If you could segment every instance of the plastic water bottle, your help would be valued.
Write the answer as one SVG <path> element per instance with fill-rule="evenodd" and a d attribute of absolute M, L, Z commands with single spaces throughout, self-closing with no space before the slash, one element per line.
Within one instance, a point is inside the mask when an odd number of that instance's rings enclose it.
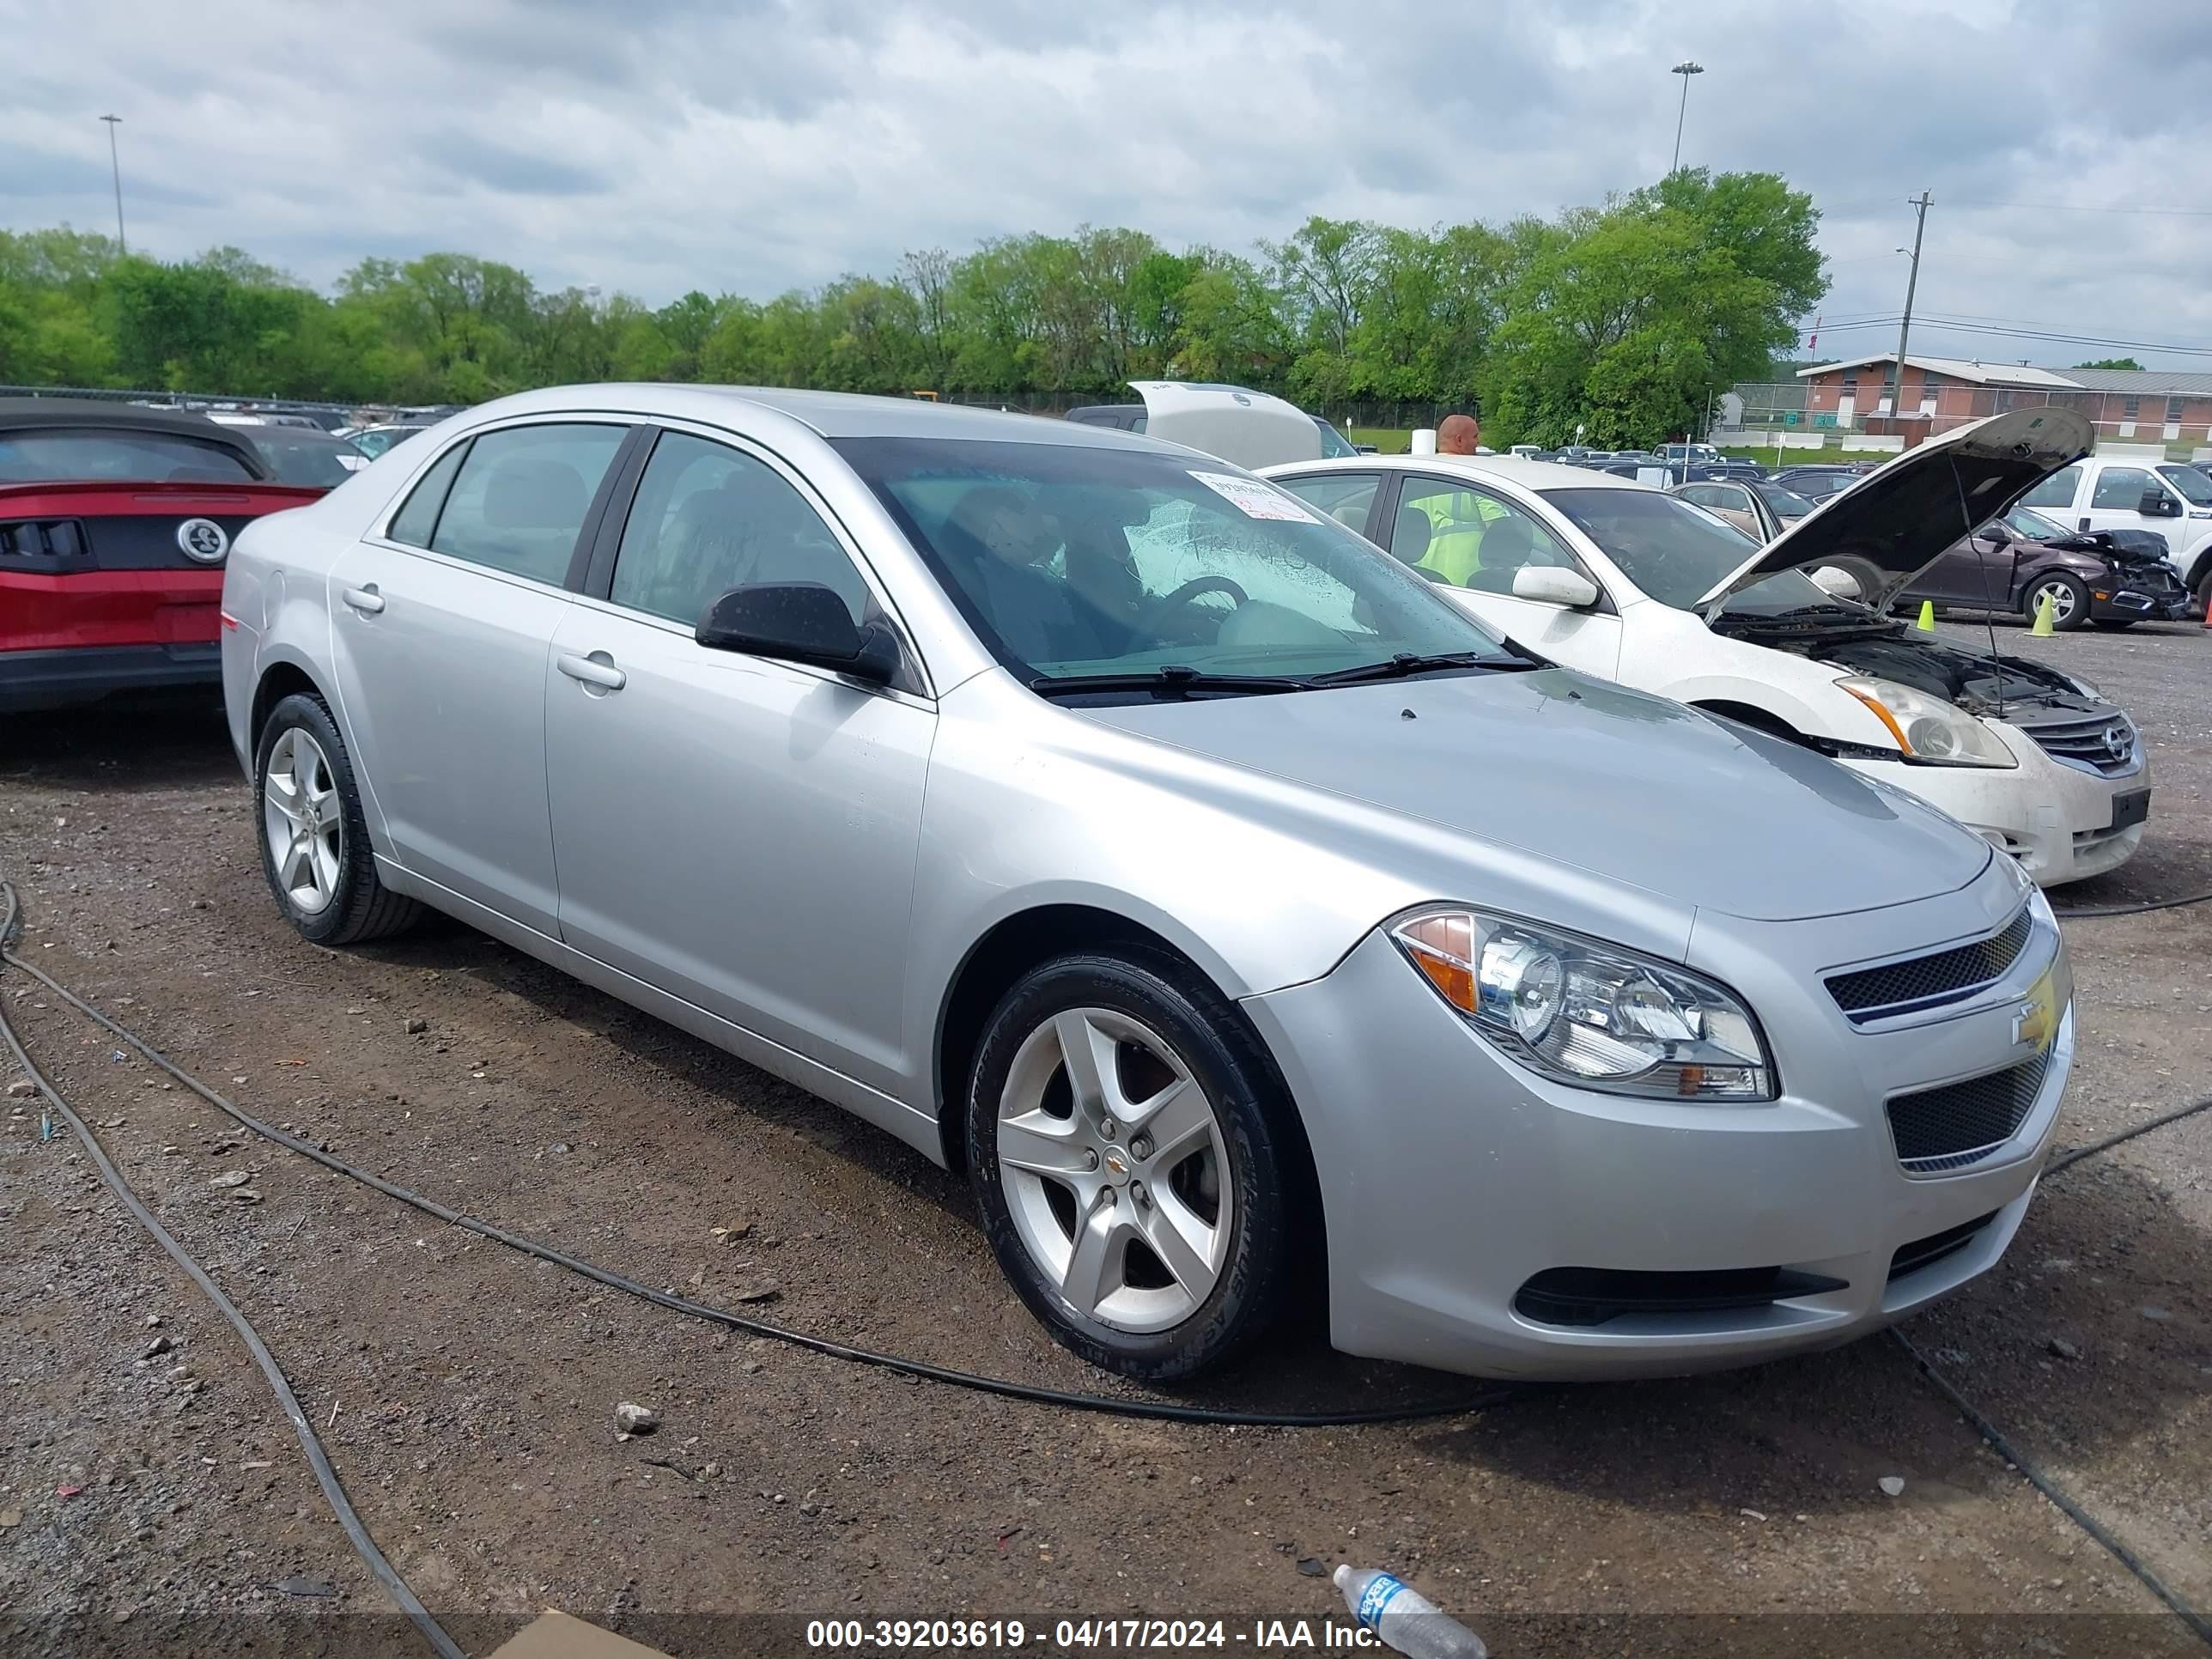
<path fill-rule="evenodd" d="M 1414 1659 L 1486 1659 L 1486 1648 L 1480 1638 L 1390 1573 L 1376 1570 L 1355 1568 L 1347 1564 L 1339 1565 L 1332 1577 L 1356 1621 L 1390 1647 Z"/>

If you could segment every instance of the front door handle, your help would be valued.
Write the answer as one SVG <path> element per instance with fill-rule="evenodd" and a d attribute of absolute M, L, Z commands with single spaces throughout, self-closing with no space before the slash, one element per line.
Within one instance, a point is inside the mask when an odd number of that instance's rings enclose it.
<path fill-rule="evenodd" d="M 605 653 L 599 653 L 590 656 L 562 653 L 556 658 L 557 667 L 563 674 L 583 684 L 611 691 L 620 690 L 626 683 L 626 675 L 605 658 Z"/>
<path fill-rule="evenodd" d="M 363 614 L 374 614 L 383 611 L 386 603 L 373 583 L 362 587 L 343 589 L 342 598 L 349 606 Z"/>

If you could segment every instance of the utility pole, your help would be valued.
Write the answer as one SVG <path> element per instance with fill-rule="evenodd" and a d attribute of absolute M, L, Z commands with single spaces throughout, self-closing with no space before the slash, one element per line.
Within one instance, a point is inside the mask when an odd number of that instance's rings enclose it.
<path fill-rule="evenodd" d="M 1917 213 L 1915 237 L 1911 251 L 1908 289 L 1901 319 L 1892 404 L 1892 418 L 1901 418 L 1903 374 L 1926 214 L 1932 199 L 1929 191 L 1924 189 L 1920 198 L 1910 199 L 1908 204 L 1916 206 Z"/>
<path fill-rule="evenodd" d="M 112 173 L 113 179 L 119 253 L 127 254 L 127 242 L 125 239 L 119 177 L 119 161 L 118 153 L 116 130 L 123 118 L 110 112 L 99 118 L 108 125 L 110 134 Z"/>
<path fill-rule="evenodd" d="M 1672 67 L 1670 73 L 1682 76 L 1682 90 L 1673 161 L 1668 173 L 1679 170 L 1680 146 L 1686 109 L 1686 96 L 1691 77 L 1704 72 L 1704 66 L 1693 61 L 1686 60 Z"/>

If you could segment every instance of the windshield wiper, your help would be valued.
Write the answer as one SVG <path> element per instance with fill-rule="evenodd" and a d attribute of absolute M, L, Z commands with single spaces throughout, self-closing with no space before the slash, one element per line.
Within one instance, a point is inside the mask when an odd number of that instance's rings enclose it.
<path fill-rule="evenodd" d="M 1193 692 L 1261 694 L 1300 691 L 1309 688 L 1307 680 L 1282 676 L 1218 674 L 1173 665 L 1150 671 L 1059 677 L 1040 677 L 1029 682 L 1031 690 L 1046 697 L 1095 693 L 1146 692 L 1157 696 L 1179 696 Z"/>
<path fill-rule="evenodd" d="M 1313 687 L 1398 678 L 1430 671 L 1462 667 L 1481 667 L 1503 672 L 1547 665 L 1543 659 L 1509 644 L 1504 647 L 1514 653 L 1510 660 L 1484 651 L 1437 653 L 1399 653 L 1388 659 L 1316 674 L 1304 682 Z"/>

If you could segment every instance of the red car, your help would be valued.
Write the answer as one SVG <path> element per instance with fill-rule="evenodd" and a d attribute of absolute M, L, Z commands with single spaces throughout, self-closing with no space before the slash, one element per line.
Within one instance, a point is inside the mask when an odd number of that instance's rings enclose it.
<path fill-rule="evenodd" d="M 89 702 L 118 691 L 220 685 L 220 599 L 230 540 L 252 519 L 318 499 L 325 491 L 270 483 L 269 468 L 242 429 L 228 429 L 194 414 L 78 398 L 0 398 L 0 715 Z"/>

